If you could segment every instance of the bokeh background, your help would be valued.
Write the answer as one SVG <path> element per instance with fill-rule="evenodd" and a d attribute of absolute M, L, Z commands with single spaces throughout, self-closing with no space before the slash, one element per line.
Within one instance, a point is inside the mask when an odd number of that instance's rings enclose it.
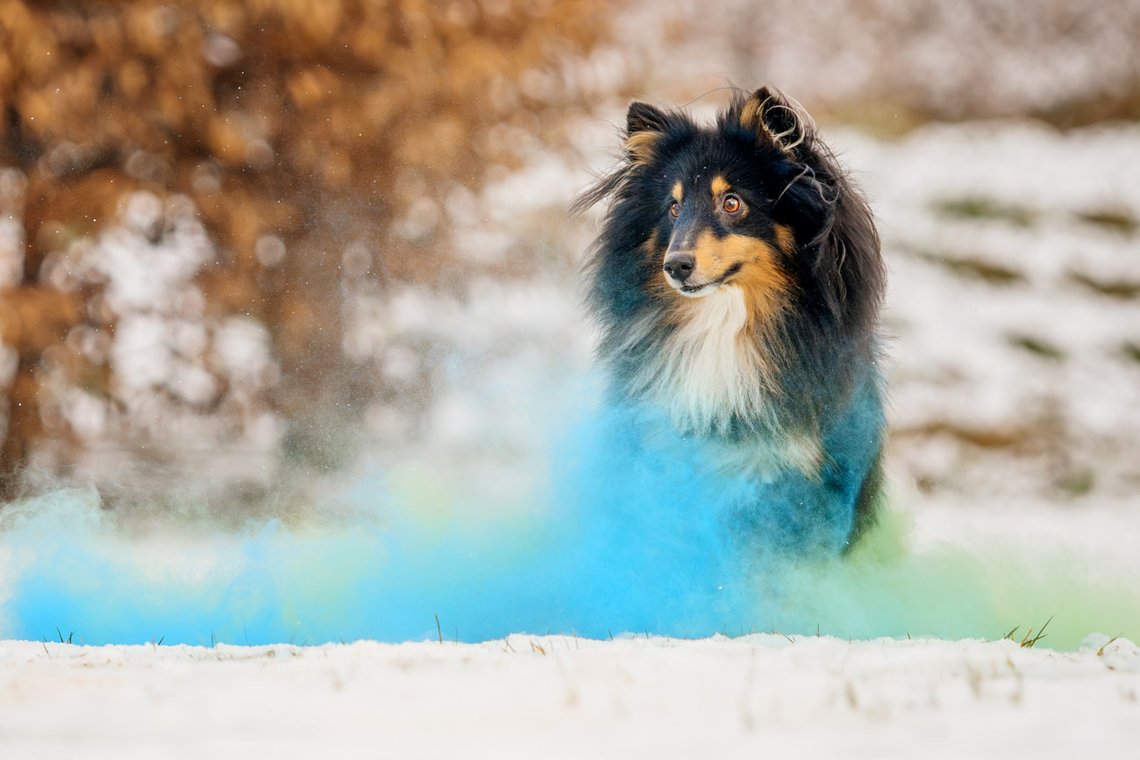
<path fill-rule="evenodd" d="M 597 228 L 597 215 L 569 218 L 566 205 L 615 155 L 626 103 L 634 97 L 710 115 L 728 98 L 727 87 L 773 83 L 805 104 L 873 201 L 890 267 L 891 473 L 900 494 L 997 507 L 1016 499 L 1071 508 L 1087 502 L 1133 503 L 1140 481 L 1140 89 L 1140 0 L 795 1 L 407 0 L 220 0 L 116 3 L 0 1 L 0 500 L 14 500 L 67 484 L 95 485 L 105 509 L 192 512 L 236 520 L 305 513 L 335 481 L 362 468 L 431 459 L 497 477 L 538 444 L 531 400 L 588 367 L 593 330 L 580 306 L 577 269 Z"/>

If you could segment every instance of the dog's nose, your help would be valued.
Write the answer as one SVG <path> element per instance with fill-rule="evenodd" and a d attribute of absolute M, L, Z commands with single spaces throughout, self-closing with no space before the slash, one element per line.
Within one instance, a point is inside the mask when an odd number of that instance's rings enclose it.
<path fill-rule="evenodd" d="M 678 282 L 685 282 L 691 275 L 695 267 L 695 260 L 694 256 L 688 253 L 675 253 L 669 255 L 665 260 L 663 266 L 665 273 Z"/>

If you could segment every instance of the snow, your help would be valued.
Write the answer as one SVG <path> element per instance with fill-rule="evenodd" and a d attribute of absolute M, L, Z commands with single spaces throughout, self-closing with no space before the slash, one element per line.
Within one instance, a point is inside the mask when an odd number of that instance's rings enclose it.
<path fill-rule="evenodd" d="M 482 644 L 427 642 L 392 645 L 363 642 L 308 648 L 283 645 L 262 647 L 83 647 L 57 643 L 0 642 L 0 731 L 5 757 L 128 757 L 275 756 L 532 758 L 679 758 L 741 756 L 747 752 L 814 757 L 1029 757 L 1118 756 L 1140 739 L 1140 649 L 1127 640 L 1092 639 L 1079 653 L 1062 654 L 1009 642 L 912 640 L 848 642 L 828 637 L 759 635 L 693 640 L 635 636 L 600 642 L 567 636 L 516 635 Z"/>

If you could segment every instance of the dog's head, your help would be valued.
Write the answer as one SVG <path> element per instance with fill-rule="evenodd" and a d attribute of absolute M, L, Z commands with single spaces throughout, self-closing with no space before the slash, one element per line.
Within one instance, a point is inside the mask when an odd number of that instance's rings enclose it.
<path fill-rule="evenodd" d="M 873 321 L 883 279 L 877 239 L 866 204 L 849 186 L 831 152 L 818 140 L 812 120 L 797 103 L 766 87 L 751 94 L 736 96 L 712 128 L 698 126 L 687 114 L 636 102 L 628 108 L 623 166 L 584 197 L 580 205 L 588 205 L 612 194 L 615 200 L 602 248 L 635 250 L 644 260 L 625 272 L 642 280 L 638 284 L 654 299 L 699 299 L 730 286 L 743 290 L 753 316 L 764 320 L 790 303 L 818 312 L 827 322 L 866 325 Z"/>

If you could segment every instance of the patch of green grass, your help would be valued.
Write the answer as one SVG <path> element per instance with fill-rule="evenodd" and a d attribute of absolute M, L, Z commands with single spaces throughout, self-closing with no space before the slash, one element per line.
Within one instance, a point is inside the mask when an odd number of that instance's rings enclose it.
<path fill-rule="evenodd" d="M 1019 227 L 1030 227 L 1036 220 L 1036 215 L 1031 209 L 982 196 L 968 196 L 956 198 L 946 198 L 933 203 L 933 209 L 944 216 L 975 220 L 995 220 L 1004 221 Z"/>
<path fill-rule="evenodd" d="M 1112 280 L 1099 279 L 1077 271 L 1070 271 L 1068 277 L 1071 281 L 1099 294 L 1121 300 L 1129 300 L 1140 298 L 1140 281 Z"/>
<path fill-rule="evenodd" d="M 1055 481 L 1058 488 L 1072 496 L 1080 496 L 1090 493 L 1095 485 L 1095 472 L 1086 468 L 1069 468 L 1060 475 Z"/>
<path fill-rule="evenodd" d="M 1057 346 L 1041 338 L 1025 334 L 1007 334 L 1007 340 L 1011 345 L 1024 350 L 1038 357 L 1052 361 L 1064 361 L 1066 357 L 1064 352 Z"/>
<path fill-rule="evenodd" d="M 970 257 L 955 255 L 948 255 L 924 251 L 918 251 L 915 255 L 924 260 L 937 265 L 962 278 L 976 280 L 995 285 L 1007 286 L 1024 282 L 1026 277 L 1016 269 Z"/>
<path fill-rule="evenodd" d="M 1082 222 L 1111 230 L 1129 236 L 1135 234 L 1140 226 L 1140 221 L 1128 210 L 1117 208 L 1100 208 L 1079 211 L 1074 214 L 1075 218 Z"/>
<path fill-rule="evenodd" d="M 1123 358 L 1140 364 L 1140 341 L 1126 341 L 1119 345 L 1119 353 Z"/>

